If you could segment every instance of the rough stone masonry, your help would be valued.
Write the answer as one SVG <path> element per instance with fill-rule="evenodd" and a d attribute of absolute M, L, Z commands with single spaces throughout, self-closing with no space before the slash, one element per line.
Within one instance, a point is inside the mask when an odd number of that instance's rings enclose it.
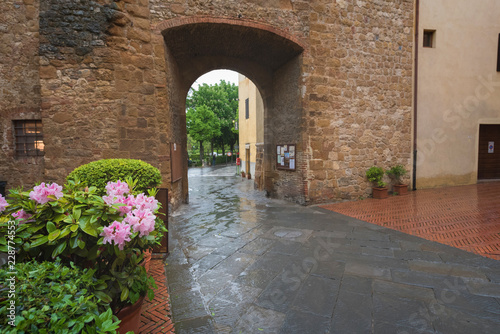
<path fill-rule="evenodd" d="M 303 0 L 119 0 L 5 0 L 1 2 L 0 35 L 0 181 L 7 181 L 9 187 L 33 185 L 37 181 L 54 181 L 62 183 L 69 172 L 79 165 L 101 158 L 137 158 L 148 162 L 162 170 L 163 186 L 169 188 L 172 206 L 188 200 L 187 169 L 187 154 L 184 150 L 180 164 L 184 169 L 182 180 L 171 183 L 171 163 L 171 144 L 186 148 L 185 100 L 189 87 L 201 75 L 213 69 L 225 68 L 238 71 L 253 80 L 264 98 L 265 120 L 264 167 L 259 178 L 264 188 L 273 196 L 305 204 L 367 196 L 371 191 L 365 176 L 366 169 L 375 164 L 384 167 L 400 164 L 411 167 L 412 96 L 414 4 L 413 0 Z M 13 120 L 40 119 L 43 125 L 44 157 L 16 157 Z M 276 170 L 276 144 L 297 144 L 297 170 L 293 171 Z"/>

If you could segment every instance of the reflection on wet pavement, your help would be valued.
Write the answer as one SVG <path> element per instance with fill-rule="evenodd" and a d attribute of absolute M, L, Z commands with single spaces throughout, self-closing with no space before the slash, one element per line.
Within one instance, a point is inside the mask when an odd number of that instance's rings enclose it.
<path fill-rule="evenodd" d="M 174 212 L 170 221 L 171 255 L 165 260 L 173 317 L 177 333 L 393 333 L 401 332 L 446 333 L 494 333 L 500 325 L 500 271 L 499 262 L 361 221 L 319 208 L 309 208 L 265 197 L 264 193 L 253 189 L 253 181 L 236 176 L 236 168 L 232 166 L 225 168 L 189 169 L 190 203 Z"/>

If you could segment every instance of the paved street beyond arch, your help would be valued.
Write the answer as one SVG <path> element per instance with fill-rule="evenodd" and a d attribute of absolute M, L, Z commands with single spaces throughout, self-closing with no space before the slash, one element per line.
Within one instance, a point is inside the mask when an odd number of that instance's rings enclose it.
<path fill-rule="evenodd" d="M 194 169 L 189 170 L 190 202 L 173 213 L 170 222 L 170 255 L 166 260 L 166 271 L 175 333 L 432 333 L 497 333 L 500 326 L 500 262 L 496 260 L 378 225 L 372 224 L 319 207 L 305 207 L 287 202 L 266 198 L 264 194 L 253 189 L 253 181 L 235 176 L 235 167 Z"/>

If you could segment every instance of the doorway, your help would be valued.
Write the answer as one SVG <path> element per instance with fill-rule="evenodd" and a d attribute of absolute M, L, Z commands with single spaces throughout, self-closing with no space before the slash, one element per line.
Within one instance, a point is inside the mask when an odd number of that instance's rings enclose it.
<path fill-rule="evenodd" d="M 250 174 L 250 148 L 246 148 L 245 159 L 245 169 L 247 174 Z"/>
<path fill-rule="evenodd" d="M 500 124 L 481 124 L 479 132 L 479 144 L 478 175 L 478 180 L 495 179 L 500 179 Z"/>

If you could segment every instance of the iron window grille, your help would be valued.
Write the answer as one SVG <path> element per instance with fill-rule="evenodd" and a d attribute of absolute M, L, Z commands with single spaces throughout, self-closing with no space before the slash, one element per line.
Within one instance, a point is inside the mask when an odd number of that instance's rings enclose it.
<path fill-rule="evenodd" d="M 43 156 L 44 154 L 43 132 L 42 127 L 42 120 L 18 120 L 14 122 L 15 144 L 16 156 Z"/>

